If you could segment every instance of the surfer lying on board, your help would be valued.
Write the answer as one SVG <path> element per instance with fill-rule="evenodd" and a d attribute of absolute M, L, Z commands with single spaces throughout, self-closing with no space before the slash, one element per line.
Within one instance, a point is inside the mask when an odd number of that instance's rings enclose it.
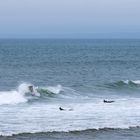
<path fill-rule="evenodd" d="M 59 107 L 59 110 L 62 111 L 73 111 L 73 109 L 71 108 L 66 109 L 65 107 L 65 109 L 61 107 Z"/>
<path fill-rule="evenodd" d="M 116 101 L 113 101 L 103 100 L 104 103 L 112 103 Z"/>

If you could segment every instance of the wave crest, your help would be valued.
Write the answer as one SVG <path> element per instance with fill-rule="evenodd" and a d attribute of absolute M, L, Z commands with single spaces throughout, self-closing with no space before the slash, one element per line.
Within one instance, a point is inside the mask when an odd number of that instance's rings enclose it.
<path fill-rule="evenodd" d="M 9 104 L 15 104 L 28 102 L 28 101 L 33 99 L 36 98 L 40 98 L 42 96 L 46 96 L 55 94 L 59 94 L 62 90 L 62 86 L 61 85 L 46 87 L 36 87 L 32 84 L 28 83 L 24 83 L 20 84 L 17 88 L 17 89 L 9 91 L 0 91 L 0 105 Z M 33 87 L 33 91 L 32 93 L 29 89 L 29 86 L 32 86 Z"/>
<path fill-rule="evenodd" d="M 120 80 L 122 81 L 118 81 L 113 83 L 106 84 L 107 87 L 112 88 L 118 88 L 116 89 L 121 88 L 133 88 L 140 87 L 140 80 Z"/>

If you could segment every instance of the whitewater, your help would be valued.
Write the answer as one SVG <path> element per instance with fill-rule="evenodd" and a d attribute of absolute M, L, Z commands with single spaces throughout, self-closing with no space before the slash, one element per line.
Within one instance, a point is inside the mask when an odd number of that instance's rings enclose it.
<path fill-rule="evenodd" d="M 84 39 L 74 40 L 61 40 L 57 39 L 43 40 L 37 39 L 39 40 L 22 40 L 0 40 L 0 135 L 0 139 L 31 139 L 35 140 L 39 139 L 43 140 L 48 139 L 54 140 L 55 138 L 66 139 L 76 139 L 81 138 L 82 140 L 93 139 L 99 140 L 100 139 L 106 140 L 112 136 L 116 140 L 122 138 L 131 134 L 132 139 L 138 140 L 140 132 L 140 68 L 140 40 L 88 40 Z M 104 103 L 103 100 L 115 101 L 111 103 Z M 29 86 L 33 86 L 33 91 L 30 90 Z M 60 107 L 64 109 L 62 112 Z"/>
<path fill-rule="evenodd" d="M 25 83 L 21 83 L 16 90 L 6 91 L 0 92 L 0 105 L 2 108 L 0 111 L 1 117 L 0 115 L 0 120 L 2 120 L 1 125 L 1 135 L 6 136 L 11 136 L 14 134 L 26 133 L 31 132 L 29 133 L 50 132 L 60 132 L 79 131 L 91 129 L 115 128 L 128 129 L 131 127 L 138 127 L 140 122 L 138 118 L 140 115 L 139 108 L 140 110 L 140 102 L 139 98 L 136 98 L 132 96 L 124 94 L 123 98 L 119 95 L 109 94 L 111 95 L 103 95 L 103 93 L 91 93 L 86 93 L 86 97 L 83 93 L 67 87 L 63 87 L 62 85 L 50 86 L 40 86 L 40 96 L 32 95 L 29 92 L 28 86 L 34 84 Z M 112 83 L 108 83 L 109 86 L 112 85 L 112 89 L 116 90 L 116 86 L 117 86 L 126 90 L 132 87 L 140 90 L 140 84 L 138 80 L 134 81 L 124 80 Z M 103 103 L 103 99 L 115 100 L 115 102 L 111 104 L 107 104 Z M 59 107 L 67 108 L 71 108 L 73 111 L 60 111 Z M 39 89 L 39 86 L 34 86 L 34 89 Z M 9 125 L 11 121 L 15 123 L 10 125 Z M 51 93 L 47 91 L 51 91 Z"/>

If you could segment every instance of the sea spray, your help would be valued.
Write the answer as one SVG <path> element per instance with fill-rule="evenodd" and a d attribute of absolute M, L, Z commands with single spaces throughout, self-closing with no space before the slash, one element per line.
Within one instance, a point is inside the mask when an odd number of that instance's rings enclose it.
<path fill-rule="evenodd" d="M 50 86 L 46 88 L 53 93 L 57 94 L 61 93 L 59 92 L 62 91 L 62 86 L 60 85 L 56 85 L 58 86 Z"/>
<path fill-rule="evenodd" d="M 17 89 L 9 91 L 0 91 L 0 105 L 9 104 L 13 104 L 24 103 L 28 101 L 28 97 L 27 99 L 25 94 L 29 92 L 28 86 L 31 84 L 23 83 L 19 85 Z"/>
<path fill-rule="evenodd" d="M 2 91 L 4 92 L 0 92 L 0 105 L 9 104 L 15 104 L 27 102 L 27 99 L 24 97 L 25 96 L 16 91 Z"/>
<path fill-rule="evenodd" d="M 42 94 L 43 98 L 45 95 L 49 98 L 47 95 L 50 94 L 57 94 L 55 95 L 59 94 L 62 90 L 62 86 L 60 85 L 55 86 L 43 87 L 36 87 L 32 84 L 30 83 L 22 83 L 16 88 L 18 89 L 7 91 L 0 91 L 0 105 L 9 104 L 15 104 L 28 102 L 30 100 L 36 99 L 40 97 Z M 33 86 L 33 91 L 32 93 L 29 89 L 29 86 Z"/>

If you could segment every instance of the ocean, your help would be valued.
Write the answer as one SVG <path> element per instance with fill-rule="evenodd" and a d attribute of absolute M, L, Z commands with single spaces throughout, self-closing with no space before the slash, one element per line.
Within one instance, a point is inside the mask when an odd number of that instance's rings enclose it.
<path fill-rule="evenodd" d="M 140 140 L 140 39 L 1 39 L 0 42 L 0 140 L 16 140 L 20 139 L 41 140 L 54 140 L 58 139 L 67 140 L 116 140 L 120 139 L 125 140 Z M 104 103 L 102 100 L 115 101 L 111 103 Z M 33 91 L 30 91 L 29 86 L 32 86 Z M 59 110 L 60 107 L 65 110 Z"/>

